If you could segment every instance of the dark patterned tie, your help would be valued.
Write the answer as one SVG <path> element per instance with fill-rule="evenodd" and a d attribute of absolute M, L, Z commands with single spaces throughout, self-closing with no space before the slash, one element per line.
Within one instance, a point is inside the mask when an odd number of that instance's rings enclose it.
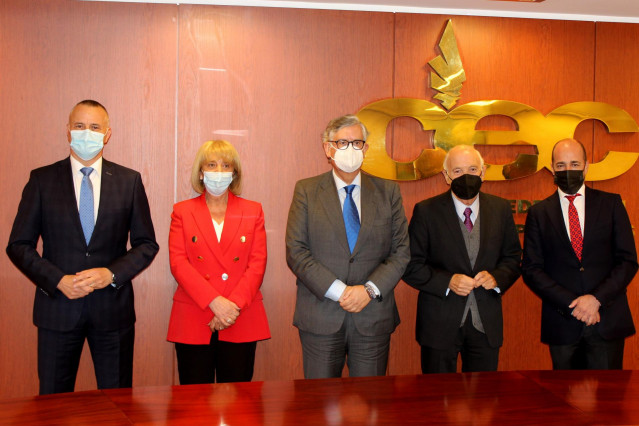
<path fill-rule="evenodd" d="M 464 220 L 464 224 L 469 232 L 471 232 L 473 228 L 473 224 L 470 218 L 470 217 L 472 213 L 472 209 L 468 206 L 464 211 L 464 215 L 465 219 Z"/>
<path fill-rule="evenodd" d="M 91 238 L 92 233 L 94 229 L 94 201 L 92 184 L 89 176 L 93 171 L 94 169 L 90 167 L 85 167 L 80 170 L 84 175 L 82 179 L 80 194 L 79 213 L 82 227 L 87 245 Z"/>
<path fill-rule="evenodd" d="M 582 258 L 583 240 L 579 218 L 577 210 L 574 204 L 574 199 L 581 194 L 577 194 L 573 195 L 565 195 L 569 202 L 568 215 L 569 219 L 570 237 L 571 243 L 574 251 L 580 261 Z"/>
<path fill-rule="evenodd" d="M 352 253 L 355 246 L 360 228 L 360 223 L 358 211 L 355 203 L 352 197 L 352 193 L 355 188 L 355 185 L 349 185 L 344 188 L 346 192 L 346 198 L 343 207 L 343 214 L 348 243 L 351 253 Z"/>

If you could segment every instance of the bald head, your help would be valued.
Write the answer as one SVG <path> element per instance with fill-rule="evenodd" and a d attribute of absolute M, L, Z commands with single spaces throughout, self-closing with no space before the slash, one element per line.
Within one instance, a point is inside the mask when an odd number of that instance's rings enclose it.
<path fill-rule="evenodd" d="M 467 145 L 457 145 L 449 150 L 445 157 L 443 166 L 446 175 L 452 179 L 465 174 L 483 175 L 484 165 L 484 161 L 480 153 L 473 146 Z"/>
<path fill-rule="evenodd" d="M 588 166 L 587 156 L 585 148 L 578 140 L 568 138 L 570 139 L 564 139 L 556 143 L 552 152 L 552 164 L 553 172 L 567 170 L 584 170 L 584 176 Z"/>

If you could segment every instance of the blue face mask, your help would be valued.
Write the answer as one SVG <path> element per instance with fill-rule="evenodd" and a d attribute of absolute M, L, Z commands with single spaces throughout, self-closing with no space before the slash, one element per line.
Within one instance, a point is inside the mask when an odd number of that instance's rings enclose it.
<path fill-rule="evenodd" d="M 233 172 L 203 172 L 203 182 L 207 190 L 211 195 L 218 196 L 222 195 L 227 189 L 231 183 L 233 179 Z"/>
<path fill-rule="evenodd" d="M 90 160 L 100 153 L 104 146 L 103 142 L 105 134 L 86 129 L 84 130 L 71 130 L 70 133 L 72 139 L 70 145 L 74 153 L 83 160 L 86 161 Z"/>

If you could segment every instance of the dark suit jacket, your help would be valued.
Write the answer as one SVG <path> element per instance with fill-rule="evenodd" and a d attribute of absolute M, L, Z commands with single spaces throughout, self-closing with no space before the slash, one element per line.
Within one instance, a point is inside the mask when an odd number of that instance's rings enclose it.
<path fill-rule="evenodd" d="M 601 302 L 599 331 L 602 337 L 609 339 L 623 338 L 635 332 L 626 294 L 626 288 L 636 273 L 638 266 L 633 234 L 629 218 L 619 195 L 586 188 L 585 197 L 585 219 L 582 258 L 581 263 L 573 251 L 563 218 L 558 192 L 529 208 L 526 221 L 522 269 L 524 281 L 542 300 L 542 314 L 541 337 L 542 342 L 555 345 L 573 344 L 581 337 L 585 324 L 571 316 L 571 311 L 568 307 L 573 300 L 582 295 L 591 294 Z"/>
<path fill-rule="evenodd" d="M 496 281 L 501 293 L 480 287 L 474 290 L 480 315 L 489 343 L 493 347 L 500 347 L 503 341 L 503 326 L 501 297 L 520 275 L 519 265 L 521 256 L 521 247 L 513 219 L 509 202 L 501 198 L 483 193 L 479 193 L 480 245 L 474 268 L 471 266 L 450 190 L 444 193 L 416 204 L 409 227 L 411 259 L 403 278 L 406 283 L 419 290 L 417 315 L 416 338 L 420 345 L 442 350 L 451 348 L 460 325 L 467 299 L 451 291 L 446 295 L 451 277 L 455 274 L 464 274 L 471 277 L 484 270 L 490 273 Z"/>
<path fill-rule="evenodd" d="M 345 312 L 338 303 L 324 297 L 334 280 L 339 279 L 347 285 L 361 285 L 370 280 L 378 287 L 383 297 L 383 302 L 372 301 L 360 312 L 353 315 L 355 326 L 361 334 L 369 336 L 391 333 L 400 322 L 394 296 L 394 289 L 401 277 L 409 258 L 407 223 L 398 184 L 361 173 L 361 228 L 352 256 L 348 245 L 341 207 L 332 172 L 324 174 L 297 182 L 288 218 L 286 237 L 286 249 L 287 263 L 297 278 L 297 298 L 293 324 L 301 330 L 324 335 L 336 333 L 344 323 Z"/>
<path fill-rule="evenodd" d="M 33 319 L 36 326 L 59 331 L 68 331 L 78 323 L 85 302 L 94 329 L 113 330 L 130 326 L 135 320 L 133 292 L 131 279 L 150 264 L 158 250 L 146 195 L 139 173 L 103 159 L 100 200 L 97 219 L 92 237 L 87 247 L 80 222 L 72 176 L 70 158 L 33 170 L 23 192 L 6 251 L 11 260 L 39 289 L 35 295 Z M 95 267 L 107 267 L 115 274 L 117 287 L 110 286 L 93 292 L 84 298 L 70 300 L 56 288 L 62 276 Z M 38 239 L 42 238 L 42 255 L 36 249 Z M 131 249 L 127 251 L 129 236 Z"/>

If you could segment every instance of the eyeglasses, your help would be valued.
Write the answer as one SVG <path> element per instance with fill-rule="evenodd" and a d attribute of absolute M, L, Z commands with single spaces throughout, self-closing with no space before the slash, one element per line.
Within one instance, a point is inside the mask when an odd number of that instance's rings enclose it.
<path fill-rule="evenodd" d="M 340 139 L 336 141 L 330 141 L 328 142 L 334 143 L 339 150 L 344 150 L 348 148 L 349 144 L 351 144 L 355 150 L 362 150 L 366 142 L 363 140 L 357 140 L 349 141 L 344 139 Z"/>

